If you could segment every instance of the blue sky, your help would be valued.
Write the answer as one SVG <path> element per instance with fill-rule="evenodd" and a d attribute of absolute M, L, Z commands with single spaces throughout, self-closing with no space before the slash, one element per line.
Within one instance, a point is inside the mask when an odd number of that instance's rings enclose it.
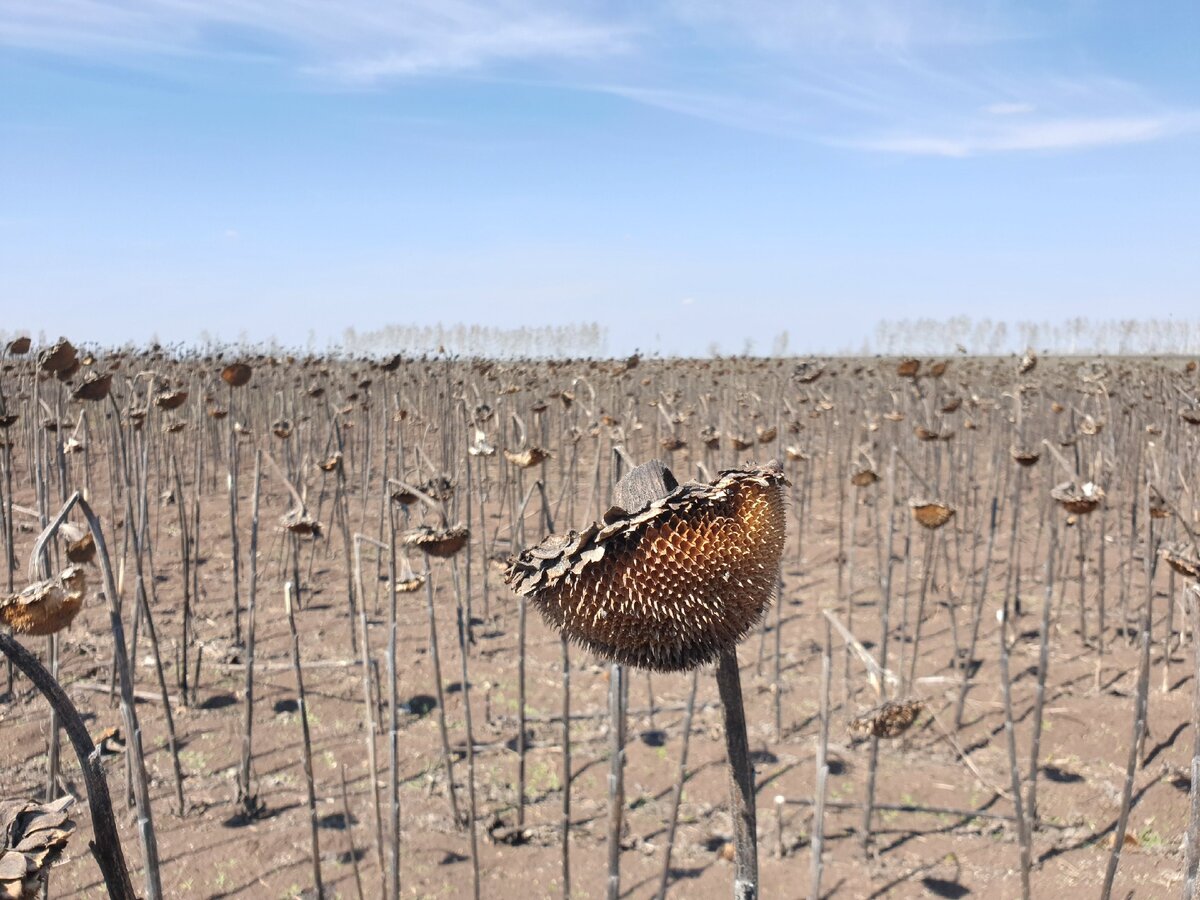
<path fill-rule="evenodd" d="M 749 337 L 763 350 L 785 329 L 796 351 L 856 347 L 879 320 L 964 314 L 997 319 L 1196 317 L 1200 266 L 1200 6 L 1194 2 L 947 2 L 932 0 L 582 2 L 437 0 L 0 0 L 0 327 L 111 342 L 244 335 L 301 343 L 394 323 L 542 324 L 597 320 L 609 329 L 609 351 L 739 352 Z"/>

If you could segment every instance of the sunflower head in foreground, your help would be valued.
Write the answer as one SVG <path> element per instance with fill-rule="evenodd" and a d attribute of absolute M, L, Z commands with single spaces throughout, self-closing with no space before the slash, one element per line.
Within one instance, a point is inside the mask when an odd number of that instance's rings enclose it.
<path fill-rule="evenodd" d="M 611 661 L 645 669 L 664 671 L 686 671 L 713 660 L 722 650 L 734 647 L 762 618 L 774 595 L 786 533 L 786 478 L 778 464 L 723 470 L 712 484 L 687 482 L 640 510 L 629 511 L 616 507 L 582 532 L 554 535 L 510 560 L 504 578 L 516 594 L 529 598 L 548 622 L 578 644 Z"/>

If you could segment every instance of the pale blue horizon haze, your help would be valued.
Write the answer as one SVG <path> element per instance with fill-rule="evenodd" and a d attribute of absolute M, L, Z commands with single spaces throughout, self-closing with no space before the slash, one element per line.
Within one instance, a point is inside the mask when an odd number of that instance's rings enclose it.
<path fill-rule="evenodd" d="M 880 320 L 964 315 L 1003 320 L 1194 318 L 1200 272 L 1200 5 L 1193 2 L 951 2 L 936 0 L 578 2 L 442 0 L 278 0 L 0 0 L 0 327 L 109 343 L 199 338 L 335 342 L 345 329 L 460 322 L 509 327 L 597 321 L 608 330 L 608 350 L 693 354 L 767 347 L 786 329 L 793 351 L 828 351 L 859 346 Z"/>

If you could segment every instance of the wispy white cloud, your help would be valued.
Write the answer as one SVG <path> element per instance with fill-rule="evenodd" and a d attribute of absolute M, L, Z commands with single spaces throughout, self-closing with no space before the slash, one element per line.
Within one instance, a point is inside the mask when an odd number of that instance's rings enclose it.
<path fill-rule="evenodd" d="M 805 47 L 833 48 L 841 52 L 861 50 L 897 52 L 938 45 L 965 45 L 987 43 L 1030 35 L 1035 27 L 1033 22 L 1018 21 L 1011 10 L 1000 16 L 997 5 L 986 3 L 966 4 L 935 0 L 794 0 L 786 3 L 775 0 L 742 0 L 733 4 L 724 0 L 673 0 L 668 4 L 680 20 L 697 28 L 744 36 L 762 47 L 784 51 Z"/>
<path fill-rule="evenodd" d="M 477 69 L 490 64 L 533 59 L 554 58 L 574 59 L 626 53 L 631 47 L 628 31 L 552 17 L 533 18 L 514 22 L 498 21 L 493 26 L 454 30 L 422 40 L 406 40 L 380 54 L 339 60 L 331 64 L 310 68 L 311 73 L 328 74 L 354 82 L 374 82 L 386 78 L 436 74 Z"/>
<path fill-rule="evenodd" d="M 310 84 L 386 85 L 406 79 L 462 74 L 530 79 L 535 83 L 611 94 L 635 103 L 724 127 L 874 152 L 953 157 L 1050 150 L 1064 151 L 1159 140 L 1196 130 L 1196 115 L 1188 109 L 1167 110 L 1145 88 L 1109 74 L 1084 54 L 1054 53 L 1036 67 L 1021 50 L 1033 35 L 1044 45 L 1069 46 L 1068 30 L 1043 6 L 1010 2 L 959 3 L 952 0 L 740 0 L 662 0 L 641 4 L 615 4 L 599 0 L 92 0 L 0 0 L 0 44 L 117 61 L 158 56 L 242 53 L 273 60 Z"/>
<path fill-rule="evenodd" d="M 1027 114 L 1035 111 L 1036 107 L 1029 103 L 1015 102 L 996 102 L 985 106 L 983 111 L 994 116 L 1010 116 Z"/>
<path fill-rule="evenodd" d="M 867 150 L 908 155 L 952 157 L 961 158 L 987 154 L 1029 151 L 1069 151 L 1116 145 L 1142 143 L 1200 130 L 1200 118 L 1190 112 L 1133 118 L 1048 119 L 993 129 L 980 129 L 974 133 L 954 135 L 924 134 L 902 134 L 842 142 L 849 146 Z"/>
<path fill-rule="evenodd" d="M 634 31 L 628 23 L 593 13 L 585 4 L 554 3 L 549 0 L 508 0 L 496 4 L 480 0 L 406 0 L 402 3 L 385 0 L 273 0 L 130 0 L 121 3 L 114 0 L 7 0 L 0 8 L 0 44 L 73 55 L 94 55 L 128 51 L 169 55 L 217 51 L 230 42 L 268 46 L 280 61 L 307 73 L 362 82 L 392 77 L 460 72 L 506 62 L 552 58 L 591 58 L 626 52 Z"/>
<path fill-rule="evenodd" d="M 700 90 L 680 90 L 644 87 L 624 84 L 578 84 L 576 88 L 618 96 L 636 103 L 723 126 L 743 130 L 790 137 L 802 137 L 805 130 L 801 108 L 785 108 L 772 98 L 755 99 L 731 93 L 726 94 Z"/>

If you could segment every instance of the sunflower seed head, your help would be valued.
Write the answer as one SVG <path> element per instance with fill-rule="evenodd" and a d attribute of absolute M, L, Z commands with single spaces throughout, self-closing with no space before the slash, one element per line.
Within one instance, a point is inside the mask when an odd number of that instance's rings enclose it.
<path fill-rule="evenodd" d="M 633 515 L 611 515 L 583 531 L 553 536 L 509 561 L 505 579 L 518 595 L 529 597 L 547 621 L 577 643 L 607 659 L 640 668 L 667 671 L 689 670 L 712 660 L 721 650 L 732 647 L 761 620 L 773 597 L 786 534 L 784 475 L 776 463 L 724 471 L 712 484 L 686 483 Z"/>

